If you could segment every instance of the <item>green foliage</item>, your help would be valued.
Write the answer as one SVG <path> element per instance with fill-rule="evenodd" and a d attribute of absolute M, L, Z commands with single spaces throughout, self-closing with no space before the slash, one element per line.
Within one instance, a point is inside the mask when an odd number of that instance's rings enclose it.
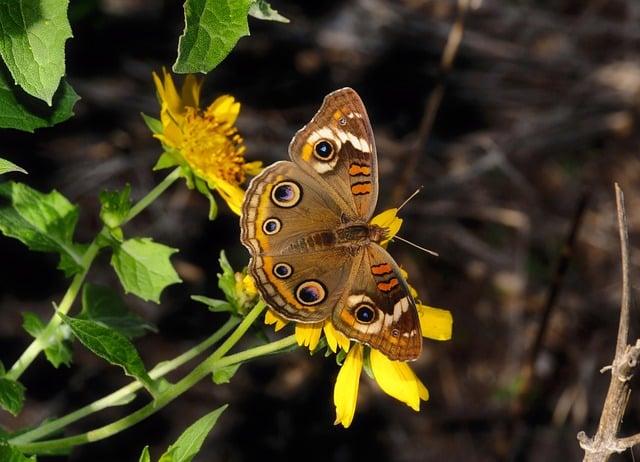
<path fill-rule="evenodd" d="M 95 321 L 86 319 L 75 319 L 59 313 L 63 320 L 71 329 L 76 338 L 86 347 L 98 356 L 110 363 L 122 367 L 126 374 L 139 380 L 149 392 L 155 395 L 157 390 L 157 385 L 148 374 L 141 358 L 132 343 L 123 335 L 113 329 Z"/>
<path fill-rule="evenodd" d="M 90 320 L 110 328 L 118 332 L 129 339 L 132 339 L 143 335 L 148 331 L 155 331 L 155 327 L 128 310 L 124 302 L 118 293 L 107 287 L 86 283 L 83 288 L 82 297 L 82 310 L 77 319 Z"/>
<path fill-rule="evenodd" d="M 224 251 L 221 251 L 219 259 L 219 263 L 222 270 L 222 273 L 217 274 L 218 278 L 218 285 L 225 295 L 225 297 L 232 305 L 234 309 L 234 312 L 238 312 L 239 307 L 237 301 L 237 295 L 235 273 L 228 260 Z"/>
<path fill-rule="evenodd" d="M 171 264 L 169 257 L 178 250 L 154 242 L 149 238 L 135 238 L 127 240 L 115 246 L 111 260 L 111 264 L 114 268 L 126 292 L 132 293 L 145 300 L 149 300 L 159 303 L 160 295 L 164 288 L 172 284 L 182 282 Z"/>
<path fill-rule="evenodd" d="M 217 66 L 230 52 L 241 37 L 249 35 L 249 31 L 247 17 L 251 0 L 186 0 L 184 5 L 185 19 L 185 29 L 179 40 L 177 59 L 173 66 L 174 71 L 180 73 L 194 73 L 198 72 L 207 73 Z"/>
<path fill-rule="evenodd" d="M 205 439 L 215 425 L 221 414 L 224 412 L 228 405 L 224 405 L 199 419 L 185 430 L 176 441 L 176 442 L 169 447 L 159 460 L 161 462 L 191 462 L 199 451 Z"/>
<path fill-rule="evenodd" d="M 217 203 L 213 195 L 206 182 L 198 177 L 194 177 L 196 189 L 208 199 L 209 203 L 209 211 L 208 216 L 209 220 L 214 220 L 217 216 L 218 210 Z"/>
<path fill-rule="evenodd" d="M 31 132 L 39 128 L 50 127 L 66 120 L 74 115 L 73 108 L 75 104 L 80 98 L 69 84 L 63 80 L 53 98 L 53 107 L 47 107 L 44 103 L 38 104 L 38 100 L 29 100 L 29 96 L 20 91 L 18 87 L 11 85 L 0 68 L 0 108 L 0 128 L 11 128 Z"/>
<path fill-rule="evenodd" d="M 4 409 L 15 416 L 21 411 L 25 398 L 24 394 L 25 390 L 24 386 L 18 382 L 4 377 L 6 371 L 1 361 L 0 364 L 0 407 Z"/>
<path fill-rule="evenodd" d="M 149 450 L 149 446 L 146 446 L 144 447 L 139 459 L 139 462 L 151 462 L 151 460 Z"/>
<path fill-rule="evenodd" d="M 142 113 L 141 114 L 143 120 L 147 126 L 151 131 L 154 134 L 159 134 L 163 132 L 162 122 L 160 120 Z"/>
<path fill-rule="evenodd" d="M 229 302 L 224 300 L 215 299 L 203 296 L 198 295 L 191 296 L 191 300 L 197 301 L 206 305 L 211 312 L 233 312 L 233 308 Z"/>
<path fill-rule="evenodd" d="M 58 268 L 64 271 L 66 276 L 71 276 L 82 269 L 81 262 L 84 251 L 83 246 L 73 243 L 73 236 L 78 217 L 78 209 L 63 196 L 55 190 L 48 194 L 41 193 L 21 183 L 9 182 L 0 184 L 0 201 L 4 199 L 9 204 L 0 202 L 0 230 L 6 236 L 16 238 L 25 244 L 32 250 L 46 252 L 54 252 L 60 254 L 60 261 Z"/>
<path fill-rule="evenodd" d="M 15 164 L 5 159 L 1 158 L 0 159 L 0 175 L 11 172 L 18 172 L 22 173 L 27 174 L 27 171 Z"/>
<path fill-rule="evenodd" d="M 5 441 L 0 440 L 0 461 L 5 462 L 36 462 L 36 456 L 26 457 L 19 451 L 14 447 L 10 445 Z"/>
<path fill-rule="evenodd" d="M 44 101 L 51 106 L 54 94 L 65 71 L 65 41 L 73 35 L 67 16 L 68 0 L 15 0 L 7 2 L 0 2 L 0 55 L 10 71 L 16 83 L 31 95 Z"/>
<path fill-rule="evenodd" d="M 103 222 L 108 228 L 113 229 L 119 228 L 127 216 L 132 206 L 132 202 L 130 199 L 131 188 L 129 184 L 127 184 L 122 191 L 102 191 L 99 196 L 101 204 L 100 217 Z"/>
<path fill-rule="evenodd" d="M 218 368 L 213 371 L 212 377 L 214 384 L 222 384 L 229 383 L 231 379 L 235 374 L 240 367 L 242 363 L 233 364 L 225 367 Z"/>
<path fill-rule="evenodd" d="M 263 0 L 253 0 L 250 6 L 248 14 L 258 19 L 289 23 L 290 21 L 289 19 L 279 14 L 277 10 L 273 9 L 267 1 Z"/>
<path fill-rule="evenodd" d="M 40 340 L 43 344 L 45 355 L 49 362 L 56 368 L 63 364 L 69 366 L 72 360 L 72 351 L 70 347 L 70 333 L 68 327 L 60 325 L 50 334 Z M 36 314 L 26 311 L 22 313 L 23 319 L 23 329 L 36 339 L 44 331 L 46 326 Z"/>

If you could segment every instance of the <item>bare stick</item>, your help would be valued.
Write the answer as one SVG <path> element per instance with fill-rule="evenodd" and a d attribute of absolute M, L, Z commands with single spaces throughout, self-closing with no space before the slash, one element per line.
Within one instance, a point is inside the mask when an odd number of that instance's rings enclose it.
<path fill-rule="evenodd" d="M 597 432 L 593 438 L 589 438 L 583 430 L 577 436 L 580 446 L 585 450 L 584 462 L 603 462 L 608 460 L 613 453 L 620 453 L 640 443 L 640 434 L 624 438 L 618 438 L 617 434 L 626 408 L 630 393 L 629 383 L 640 356 L 640 339 L 636 340 L 634 345 L 628 345 L 628 337 L 631 293 L 630 278 L 628 231 L 623 192 L 616 182 L 615 188 L 621 246 L 622 282 L 621 312 L 616 345 L 616 352 L 612 365 L 605 367 L 602 371 L 611 370 L 611 380 L 601 415 Z"/>

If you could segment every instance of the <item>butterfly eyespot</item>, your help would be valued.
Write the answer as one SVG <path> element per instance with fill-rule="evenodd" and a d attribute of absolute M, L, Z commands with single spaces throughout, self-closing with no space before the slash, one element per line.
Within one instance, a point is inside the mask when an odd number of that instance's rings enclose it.
<path fill-rule="evenodd" d="M 300 186 L 296 183 L 292 181 L 283 181 L 274 186 L 271 193 L 271 200 L 278 206 L 288 208 L 295 206 L 300 200 L 302 195 Z"/>
<path fill-rule="evenodd" d="M 338 120 L 338 122 L 341 126 L 345 126 L 347 123 L 347 122 L 346 118 L 342 117 Z"/>
<path fill-rule="evenodd" d="M 328 161 L 332 160 L 335 156 L 335 150 L 332 143 L 328 141 L 323 139 L 316 142 L 314 146 L 314 156 L 318 159 L 322 161 Z"/>
<path fill-rule="evenodd" d="M 371 305 L 367 304 L 360 304 L 355 310 L 355 316 L 358 321 L 363 324 L 369 324 L 373 322 L 376 318 L 376 314 L 375 310 Z"/>
<path fill-rule="evenodd" d="M 302 305 L 311 306 L 321 303 L 326 297 L 326 291 L 322 283 L 316 280 L 307 280 L 298 285 L 295 291 L 296 298 Z"/>
<path fill-rule="evenodd" d="M 263 222 L 263 230 L 265 234 L 270 235 L 276 234 L 276 233 L 280 231 L 281 227 L 281 222 L 279 219 L 275 218 L 269 218 Z"/>
<path fill-rule="evenodd" d="M 400 335 L 400 331 L 398 329 L 394 329 L 391 331 L 391 335 L 394 337 L 399 337 Z"/>
<path fill-rule="evenodd" d="M 273 266 L 273 273 L 277 278 L 281 279 L 285 279 L 289 277 L 293 272 L 293 268 L 289 265 L 285 263 L 279 263 Z"/>

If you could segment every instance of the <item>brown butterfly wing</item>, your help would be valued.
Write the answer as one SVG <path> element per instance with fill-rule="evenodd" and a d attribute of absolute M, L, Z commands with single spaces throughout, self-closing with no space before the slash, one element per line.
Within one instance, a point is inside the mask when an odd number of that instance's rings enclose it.
<path fill-rule="evenodd" d="M 352 339 L 359 341 L 379 350 L 392 360 L 414 360 L 421 354 L 422 338 L 416 305 L 396 263 L 384 249 L 376 244 L 371 244 L 362 251 L 354 268 L 351 282 L 347 285 L 348 289 L 343 298 L 333 311 L 332 321 L 336 328 Z"/>
<path fill-rule="evenodd" d="M 246 193 L 241 220 L 241 240 L 251 253 L 249 271 L 256 281 L 261 294 L 270 307 L 286 318 L 307 323 L 320 321 L 330 316 L 333 308 L 342 297 L 345 283 L 350 273 L 353 258 L 345 248 L 337 248 L 333 245 L 334 231 L 340 224 L 341 209 L 317 182 L 292 162 L 282 161 L 270 166 L 252 180 Z M 294 191 L 289 200 L 286 194 L 279 194 L 282 188 Z"/>
<path fill-rule="evenodd" d="M 365 107 L 357 93 L 352 88 L 344 88 L 333 92 L 326 96 L 320 109 L 309 123 L 295 134 L 289 147 L 290 158 L 298 165 L 327 191 L 342 208 L 347 218 L 353 221 L 369 221 L 375 209 L 378 195 L 378 175 L 377 158 L 374 137 Z"/>

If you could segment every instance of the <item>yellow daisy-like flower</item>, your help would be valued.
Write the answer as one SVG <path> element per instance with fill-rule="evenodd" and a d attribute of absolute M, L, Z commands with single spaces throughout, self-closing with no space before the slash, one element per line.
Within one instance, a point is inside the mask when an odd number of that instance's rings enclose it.
<path fill-rule="evenodd" d="M 200 109 L 200 93 L 203 80 L 187 74 L 180 92 L 176 89 L 172 76 L 164 69 L 162 78 L 153 72 L 154 80 L 161 106 L 160 120 L 162 129 L 153 135 L 162 142 L 170 159 L 163 163 L 159 161 L 159 166 L 181 165 L 189 167 L 195 177 L 203 180 L 210 189 L 215 189 L 227 203 L 233 212 L 240 215 L 244 192 L 240 185 L 246 180 L 246 176 L 258 174 L 261 169 L 261 162 L 246 163 L 244 157 L 246 149 L 244 142 L 237 129 L 235 123 L 240 111 L 240 104 L 230 95 L 222 95 L 204 109 Z"/>
<path fill-rule="evenodd" d="M 308 347 L 311 352 L 317 348 L 323 332 L 329 349 L 337 354 L 340 350 L 345 352 L 346 356 L 338 374 L 334 388 L 334 403 L 336 411 L 335 425 L 339 424 L 346 428 L 350 426 L 355 414 L 360 378 L 367 353 L 371 370 L 377 384 L 384 392 L 407 405 L 415 411 L 419 411 L 421 401 L 426 401 L 429 396 L 428 390 L 406 362 L 391 360 L 377 350 L 366 347 L 356 341 L 352 344 L 345 335 L 335 329 L 330 319 L 314 324 L 296 323 L 295 330 L 296 339 L 299 345 Z M 450 311 L 417 304 L 419 319 L 423 337 L 435 340 L 449 340 L 452 335 L 452 317 Z M 401 228 L 402 220 L 396 216 L 398 209 L 390 209 L 381 213 L 372 219 L 370 223 L 386 228 L 388 232 L 386 240 L 381 243 L 385 246 Z M 268 309 L 264 319 L 266 324 L 274 325 L 276 331 L 282 329 L 289 321 Z M 417 299 L 417 292 L 410 286 L 412 296 Z"/>

